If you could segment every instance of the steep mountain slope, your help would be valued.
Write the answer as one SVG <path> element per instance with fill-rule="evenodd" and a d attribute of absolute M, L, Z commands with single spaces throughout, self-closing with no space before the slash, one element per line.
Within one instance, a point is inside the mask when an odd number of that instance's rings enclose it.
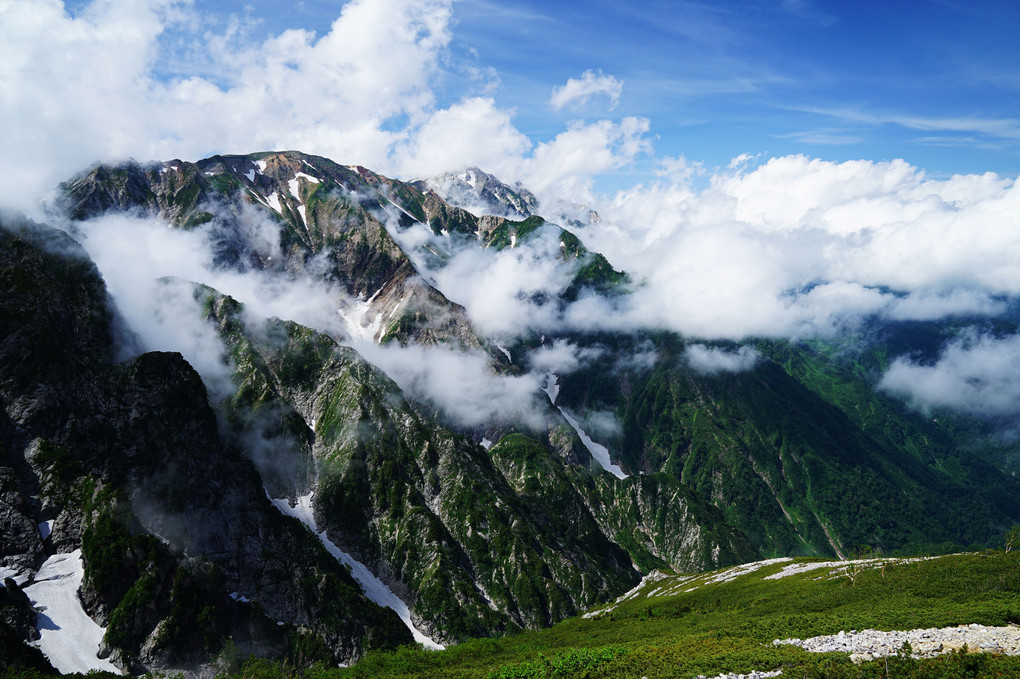
<path fill-rule="evenodd" d="M 618 479 L 555 453 L 574 434 L 549 415 L 552 437 L 542 443 L 514 433 L 487 449 L 430 421 L 407 402 L 397 386 L 353 351 L 296 323 L 251 319 L 235 301 L 199 287 L 196 294 L 227 343 L 237 391 L 223 407 L 240 434 L 257 429 L 271 442 L 272 456 L 255 460 L 264 478 L 276 480 L 269 492 L 292 497 L 314 490 L 316 522 L 332 540 L 382 576 L 395 591 L 406 593 L 414 618 L 435 638 L 453 641 L 515 627 L 539 627 L 578 612 L 635 582 L 636 574 L 630 559 L 698 568 L 710 563 L 733 562 L 752 555 L 742 537 L 723 527 L 720 515 L 688 492 L 651 479 Z M 635 536 L 647 534 L 654 558 Z"/>
<path fill-rule="evenodd" d="M 296 522 L 281 516 L 265 497 L 258 474 L 236 449 L 222 443 L 202 381 L 178 354 L 146 353 L 120 365 L 113 364 L 111 319 L 103 281 L 80 247 L 64 234 L 5 214 L 0 225 L 0 429 L 3 476 L 5 480 L 4 525 L 14 527 L 17 535 L 5 540 L 1 566 L 23 577 L 40 566 L 47 555 L 81 548 L 85 569 L 81 600 L 87 612 L 106 628 L 104 649 L 126 668 L 178 667 L 209 660 L 231 637 L 240 648 L 275 656 L 309 651 L 321 658 L 349 659 L 366 648 L 393 646 L 411 639 L 395 615 L 366 600 L 348 573 Z M 53 530 L 46 535 L 28 528 L 47 521 Z"/>
<path fill-rule="evenodd" d="M 715 503 L 763 555 L 814 554 L 849 554 L 860 544 L 888 551 L 947 542 L 963 545 L 982 544 L 1000 534 L 1020 516 L 1020 482 L 985 463 L 959 442 L 937 433 L 931 425 L 866 384 L 795 345 L 779 342 L 757 342 L 761 357 L 753 370 L 701 374 L 685 361 L 686 342 L 672 334 L 652 337 L 601 338 L 616 344 L 612 356 L 641 351 L 649 362 L 636 368 L 602 361 L 562 377 L 559 399 L 577 412 L 610 410 L 623 425 L 612 446 L 625 468 L 667 473 Z"/>
<path fill-rule="evenodd" d="M 652 479 L 617 479 L 572 457 L 572 429 L 551 422 L 556 440 L 536 441 L 514 434 L 488 450 L 438 425 L 407 402 L 397 386 L 348 347 L 296 323 L 250 318 L 236 302 L 200 285 L 192 288 L 201 309 L 226 342 L 235 388 L 219 405 L 223 423 L 218 425 L 203 383 L 179 354 L 150 352 L 114 365 L 113 321 L 102 280 L 76 243 L 58 231 L 5 217 L 0 275 L 4 299 L 0 381 L 4 418 L 5 527 L 3 567 L 28 579 L 48 555 L 80 549 L 85 574 L 80 597 L 86 611 L 106 629 L 101 652 L 130 670 L 189 666 L 209 661 L 230 641 L 243 652 L 273 657 L 350 659 L 365 650 L 410 642 L 410 634 L 394 615 L 363 598 L 361 587 L 322 546 L 327 540 L 368 566 L 410 604 L 412 619 L 438 640 L 458 640 L 517 628 L 545 626 L 626 590 L 639 578 L 633 562 L 699 567 L 740 561 L 754 555 L 741 536 L 723 525 L 721 515 L 689 492 Z M 266 495 L 285 503 L 312 499 L 320 539 L 278 512 Z M 35 526 L 47 520 L 53 530 L 44 536 Z"/>
<path fill-rule="evenodd" d="M 191 229 L 205 225 L 214 237 L 216 260 L 223 266 L 242 269 L 250 267 L 288 274 L 306 274 L 338 284 L 346 296 L 338 300 L 351 336 L 379 342 L 448 343 L 461 348 L 486 348 L 497 364 L 502 355 L 478 337 L 459 306 L 451 302 L 421 276 L 407 255 L 423 257 L 422 263 L 442 266 L 445 251 L 468 242 L 508 248 L 545 225 L 538 216 L 518 223 L 503 217 L 479 216 L 445 203 L 433 192 L 424 193 L 414 185 L 388 179 L 365 168 L 341 166 L 325 158 L 294 152 L 212 157 L 193 163 L 178 160 L 142 165 L 132 161 L 116 166 L 98 165 L 61 185 L 56 210 L 76 221 L 116 212 L 139 213 L 165 219 L 177 228 Z M 574 236 L 563 231 L 562 258 L 576 271 L 566 295 L 572 299 L 585 286 L 604 292 L 626 280 L 600 255 L 588 253 Z M 427 224 L 434 235 L 453 235 L 449 244 L 425 243 L 419 252 L 404 252 L 393 238 L 417 222 Z"/>
<path fill-rule="evenodd" d="M 531 213 L 519 220 L 470 212 L 443 199 L 435 190 L 296 152 L 95 167 L 62 185 L 56 211 L 69 218 L 68 231 L 89 236 L 105 216 L 141 215 L 204 237 L 213 253 L 212 271 L 329 292 L 329 318 L 320 328 L 263 316 L 209 286 L 173 278 L 160 279 L 156 288 L 188 300 L 169 312 L 183 329 L 210 336 L 194 359 L 206 384 L 178 353 L 144 353 L 117 365 L 112 358 L 137 344 L 117 342 L 127 322 L 114 316 L 98 273 L 69 237 L 17 221 L 4 251 L 0 356 L 3 522 L 0 566 L 28 575 L 52 554 L 83 550 L 85 609 L 106 628 L 106 646 L 123 666 L 172 667 L 207 661 L 232 637 L 241 651 L 282 658 L 343 660 L 426 636 L 441 643 L 551 625 L 620 594 L 654 568 L 697 571 L 767 556 L 849 554 L 862 544 L 889 551 L 989 542 L 1020 519 L 1020 481 L 989 464 L 990 450 L 968 447 L 966 422 L 950 431 L 879 392 L 859 367 L 881 353 L 847 361 L 835 344 L 758 340 L 737 344 L 695 342 L 665 331 L 571 332 L 553 327 L 582 301 L 625 305 L 632 281 L 570 231 Z M 472 322 L 490 292 L 470 276 L 497 265 L 550 279 L 507 295 L 545 323 L 497 324 L 488 338 Z M 452 361 L 398 385 L 356 350 L 390 370 L 387 360 Z M 424 379 L 497 403 L 459 402 L 475 416 L 459 419 Z M 470 389 L 488 378 L 526 385 L 514 414 L 502 392 Z M 480 359 L 481 371 L 442 373 L 456 362 Z M 396 603 L 403 620 L 362 596 Z M 480 286 L 480 296 L 464 296 L 457 286 Z M 53 519 L 48 538 L 36 527 Z"/>

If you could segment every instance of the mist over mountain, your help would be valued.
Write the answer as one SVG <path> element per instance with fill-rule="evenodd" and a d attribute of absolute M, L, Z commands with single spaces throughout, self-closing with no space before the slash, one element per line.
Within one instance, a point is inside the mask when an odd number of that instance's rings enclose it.
<path fill-rule="evenodd" d="M 994 356 L 1012 346 L 1016 307 L 1002 294 L 983 307 L 911 315 L 912 293 L 876 289 L 883 311 L 857 309 L 854 319 L 837 298 L 840 319 L 810 336 L 690 336 L 661 315 L 641 322 L 647 299 L 666 290 L 651 274 L 619 270 L 593 248 L 592 224 L 562 227 L 535 214 L 518 219 L 490 213 L 515 210 L 523 188 L 478 214 L 444 200 L 427 180 L 410 184 L 299 151 L 94 166 L 63 182 L 46 210 L 51 227 L 11 214 L 4 216 L 4 463 L 12 499 L 4 512 L 19 537 L 6 539 L 3 566 L 16 592 L 52 554 L 80 549 L 83 610 L 99 624 L 103 642 L 94 650 L 127 671 L 202 667 L 231 640 L 246 652 L 281 659 L 343 661 L 414 639 L 434 646 L 550 624 L 620 595 L 654 567 L 692 572 L 764 557 L 799 555 L 845 556 L 864 543 L 885 553 L 988 544 L 1020 518 L 1017 443 L 1006 372 L 996 372 Z M 788 299 L 791 306 L 826 297 L 819 284 Z M 938 394 L 954 393 L 953 378 L 970 389 L 954 401 Z"/>

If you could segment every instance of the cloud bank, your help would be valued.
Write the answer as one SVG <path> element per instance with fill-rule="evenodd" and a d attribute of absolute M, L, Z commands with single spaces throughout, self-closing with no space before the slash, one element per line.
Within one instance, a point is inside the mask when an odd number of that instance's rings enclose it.
<path fill-rule="evenodd" d="M 609 205 L 599 207 L 603 222 L 578 234 L 591 249 L 607 253 L 612 262 L 645 282 L 628 314 L 614 316 L 621 326 L 641 324 L 668 327 L 696 337 L 739 339 L 752 336 L 812 337 L 833 335 L 870 316 L 915 320 L 1002 313 L 1004 299 L 1020 292 L 1020 242 L 1013 236 L 1020 228 L 1020 189 L 1015 180 L 988 174 L 934 179 L 904 161 L 835 163 L 799 156 L 777 157 L 750 169 L 734 168 L 712 174 L 705 189 L 696 190 L 692 176 L 620 192 Z"/>

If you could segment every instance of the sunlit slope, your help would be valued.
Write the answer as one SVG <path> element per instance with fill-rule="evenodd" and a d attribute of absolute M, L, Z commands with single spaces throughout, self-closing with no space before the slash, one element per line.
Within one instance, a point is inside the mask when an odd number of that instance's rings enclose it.
<path fill-rule="evenodd" d="M 353 677 L 642 677 L 657 678 L 781 671 L 785 677 L 883 677 L 890 666 L 892 677 L 1010 677 L 1020 675 L 1020 658 L 994 654 L 944 655 L 923 661 L 894 656 L 855 666 L 848 653 L 815 654 L 774 641 L 862 630 L 906 630 L 954 627 L 961 625 L 1010 626 L 1020 622 L 1020 554 L 995 551 L 919 559 L 878 559 L 868 562 L 778 559 L 697 575 L 656 573 L 618 601 L 544 631 L 501 639 L 470 642 L 441 653 L 407 651 L 375 655 L 349 669 L 324 672 L 320 676 Z M 245 676 L 259 675 L 257 664 L 247 667 Z"/>

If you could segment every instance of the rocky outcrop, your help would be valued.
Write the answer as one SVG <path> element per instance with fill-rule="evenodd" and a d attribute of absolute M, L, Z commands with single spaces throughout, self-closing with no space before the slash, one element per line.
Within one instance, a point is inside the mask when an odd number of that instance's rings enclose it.
<path fill-rule="evenodd" d="M 452 303 L 422 278 L 388 231 L 425 218 L 420 191 L 362 168 L 342 166 L 318 156 L 289 152 L 253 154 L 249 156 L 215 156 L 193 163 L 176 160 L 144 166 L 131 162 L 113 166 L 97 166 L 62 184 L 54 210 L 76 221 L 116 212 L 163 218 L 179 229 L 209 228 L 216 262 L 223 267 L 264 269 L 288 276 L 304 275 L 339 286 L 338 305 L 349 319 L 352 336 L 378 342 L 449 343 L 456 347 L 479 348 L 486 344 L 475 334 L 461 307 Z"/>

